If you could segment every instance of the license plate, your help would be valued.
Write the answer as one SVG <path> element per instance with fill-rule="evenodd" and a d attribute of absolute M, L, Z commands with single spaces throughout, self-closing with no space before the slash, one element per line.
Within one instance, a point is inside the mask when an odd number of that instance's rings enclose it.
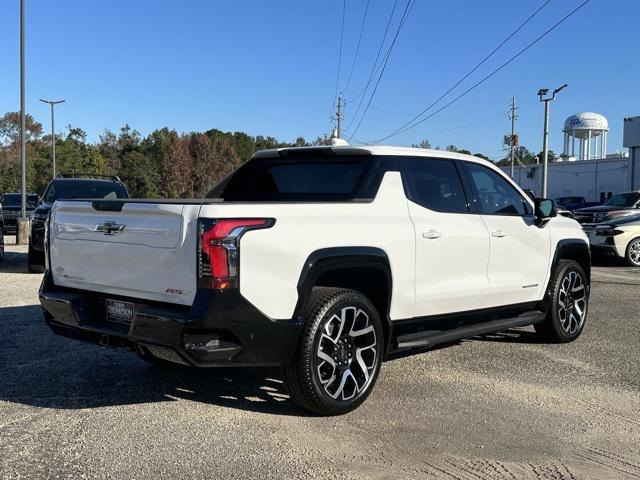
<path fill-rule="evenodd" d="M 105 312 L 106 320 L 109 321 L 119 323 L 130 324 L 134 315 L 134 306 L 132 303 L 112 300 L 107 299 Z"/>

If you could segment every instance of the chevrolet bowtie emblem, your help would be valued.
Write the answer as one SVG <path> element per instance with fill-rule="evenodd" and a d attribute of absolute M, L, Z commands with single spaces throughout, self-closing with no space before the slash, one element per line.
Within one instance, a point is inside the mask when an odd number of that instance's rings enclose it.
<path fill-rule="evenodd" d="M 114 223 L 115 222 L 106 222 L 96 226 L 95 231 L 104 233 L 104 235 L 112 235 L 119 232 L 123 231 L 126 225 Z"/>

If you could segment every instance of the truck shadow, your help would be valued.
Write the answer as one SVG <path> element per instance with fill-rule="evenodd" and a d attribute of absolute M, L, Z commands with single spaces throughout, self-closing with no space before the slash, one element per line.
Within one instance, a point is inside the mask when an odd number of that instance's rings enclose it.
<path fill-rule="evenodd" d="M 543 343 L 534 331 L 513 328 L 507 330 L 481 336 L 472 337 L 468 340 L 479 341 L 499 342 L 508 343 L 535 344 L 539 344 Z"/>
<path fill-rule="evenodd" d="M 4 259 L 0 264 L 0 273 L 21 273 L 28 274 L 27 265 L 27 252 L 16 252 L 11 249 L 5 247 L 5 255 Z"/>
<path fill-rule="evenodd" d="M 29 306 L 0 308 L 0 324 L 3 333 L 0 337 L 0 400 L 39 407 L 63 409 L 79 409 L 145 403 L 173 401 L 181 399 L 239 409 L 282 415 L 306 415 L 305 411 L 293 404 L 286 393 L 278 369 L 246 369 L 234 368 L 201 370 L 181 367 L 163 368 L 146 363 L 132 353 L 83 343 L 54 335 L 45 325 L 39 305 Z"/>

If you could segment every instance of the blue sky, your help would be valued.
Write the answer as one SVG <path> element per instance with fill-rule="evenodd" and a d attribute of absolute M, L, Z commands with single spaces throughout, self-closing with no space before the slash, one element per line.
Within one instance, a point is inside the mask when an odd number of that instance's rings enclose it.
<path fill-rule="evenodd" d="M 330 131 L 330 113 L 336 82 L 342 0 L 309 1 L 111 0 L 107 2 L 72 0 L 27 0 L 27 110 L 49 129 L 49 107 L 37 101 L 39 97 L 68 99 L 58 110 L 56 122 L 62 131 L 67 123 L 84 128 L 92 141 L 106 128 L 116 130 L 126 122 L 144 134 L 166 125 L 182 132 L 215 128 L 293 139 L 299 135 L 311 139 Z M 515 96 L 520 107 L 517 127 L 523 145 L 537 151 L 541 149 L 542 107 L 535 94 L 539 88 L 570 84 L 552 105 L 551 149 L 562 150 L 562 121 L 569 115 L 586 110 L 603 113 L 610 121 L 609 152 L 622 148 L 622 117 L 640 114 L 638 32 L 633 30 L 634 20 L 640 17 L 640 3 L 636 0 L 593 0 L 545 39 L 476 90 L 420 126 L 385 142 L 404 146 L 428 137 L 434 146 L 453 144 L 497 158 L 503 155 L 500 142 L 510 126 L 506 114 L 510 97 Z M 541 4 L 543 0 L 448 1 L 417 0 L 398 39 L 373 102 L 356 136 L 367 141 L 390 133 L 429 104 L 488 53 Z M 4 1 L 0 18 L 0 112 L 19 109 L 18 0 Z M 368 78 L 394 0 L 371 0 L 361 45 L 350 86 L 344 92 L 347 102 L 357 94 Z M 582 2 L 581 0 L 552 0 L 534 19 L 455 92 L 461 91 L 503 62 Z M 344 88 L 352 64 L 366 0 L 347 0 L 340 89 Z M 346 105 L 346 125 L 352 119 L 357 101 Z M 391 30 L 392 34 L 406 0 L 400 0 Z"/>

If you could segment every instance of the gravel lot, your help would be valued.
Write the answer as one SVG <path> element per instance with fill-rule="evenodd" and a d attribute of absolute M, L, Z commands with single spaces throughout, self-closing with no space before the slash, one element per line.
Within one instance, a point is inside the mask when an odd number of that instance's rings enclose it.
<path fill-rule="evenodd" d="M 9 245 L 5 262 L 0 267 L 0 478 L 330 478 L 595 479 L 640 478 L 640 337 L 639 328 L 640 270 L 604 264 L 594 269 L 591 311 L 582 338 L 569 345 L 536 344 L 530 328 L 470 340 L 385 362 L 376 388 L 363 407 L 343 417 L 325 419 L 309 416 L 289 402 L 277 371 L 160 369 L 142 362 L 134 355 L 54 336 L 43 323 L 37 297 L 41 275 L 26 274 L 26 247 Z"/>

